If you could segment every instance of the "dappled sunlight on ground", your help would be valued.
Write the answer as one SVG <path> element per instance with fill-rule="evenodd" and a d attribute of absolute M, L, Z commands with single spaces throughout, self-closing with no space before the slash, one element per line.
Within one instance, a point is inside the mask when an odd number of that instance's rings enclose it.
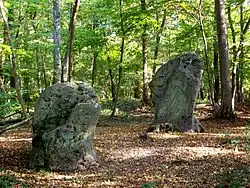
<path fill-rule="evenodd" d="M 9 173 L 26 182 L 32 187 L 140 187 L 146 183 L 154 182 L 160 187 L 214 187 L 220 184 L 219 175 L 225 172 L 225 171 L 250 164 L 250 159 L 247 155 L 244 144 L 245 121 L 241 116 L 239 122 L 233 123 L 221 120 L 205 119 L 201 121 L 206 130 L 206 133 L 149 133 L 147 139 L 141 139 L 138 134 L 144 132 L 153 119 L 144 118 L 140 117 L 140 112 L 136 112 L 130 122 L 126 122 L 114 120 L 110 120 L 97 127 L 96 134 L 94 141 L 94 148 L 96 149 L 99 165 L 86 170 L 66 173 L 60 172 L 49 172 L 28 170 L 27 167 L 29 151 L 31 147 L 31 131 L 27 127 L 22 130 L 12 130 L 0 136 L 0 167 L 5 169 Z M 207 108 L 205 105 L 200 107 Z M 243 112 L 246 116 L 247 111 Z M 143 115 L 147 114 L 143 111 Z"/>
<path fill-rule="evenodd" d="M 0 142 L 18 142 L 27 141 L 32 142 L 32 138 L 19 138 L 21 139 L 10 137 L 5 138 L 7 137 L 0 137 Z"/>

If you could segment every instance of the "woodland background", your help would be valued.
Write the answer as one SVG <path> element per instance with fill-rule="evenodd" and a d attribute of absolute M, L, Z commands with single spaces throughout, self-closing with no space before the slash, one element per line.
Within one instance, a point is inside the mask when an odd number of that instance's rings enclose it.
<path fill-rule="evenodd" d="M 214 2 L 209 0 L 189 0 L 185 1 L 173 0 L 152 0 L 148 1 L 126 0 L 115 1 L 107 0 L 77 1 L 67 0 L 63 1 L 27 0 L 20 1 L 1 1 L 1 11 L 6 19 L 1 19 L 0 39 L 0 87 L 0 103 L 1 109 L 0 116 L 4 117 L 14 111 L 21 109 L 19 104 L 23 105 L 23 114 L 26 106 L 33 106 L 39 96 L 40 92 L 53 83 L 60 81 L 77 80 L 84 80 L 90 83 L 96 91 L 101 101 L 110 101 L 114 114 L 114 110 L 119 100 L 141 99 L 144 104 L 149 104 L 150 95 L 148 85 L 156 69 L 163 63 L 176 56 L 185 52 L 197 52 L 205 62 L 202 87 L 199 97 L 202 102 L 218 103 L 221 97 L 220 84 L 220 77 L 219 50 L 215 9 Z M 225 62 L 229 67 L 233 101 L 240 102 L 249 99 L 249 64 L 250 58 L 249 53 L 250 49 L 249 44 L 250 6 L 248 0 L 227 0 L 225 7 L 225 17 L 228 27 L 229 53 L 229 62 Z"/>

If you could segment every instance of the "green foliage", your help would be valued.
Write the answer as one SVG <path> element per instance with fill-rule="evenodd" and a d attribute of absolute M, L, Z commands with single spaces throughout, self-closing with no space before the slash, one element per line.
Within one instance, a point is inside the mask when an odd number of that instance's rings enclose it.
<path fill-rule="evenodd" d="M 244 138 L 243 136 L 244 142 L 245 151 L 250 155 L 250 122 L 248 122 L 246 126 L 246 128 L 244 132 Z"/>
<path fill-rule="evenodd" d="M 126 112 L 130 112 L 136 109 L 141 107 L 142 105 L 141 101 L 137 99 L 122 99 L 118 101 L 117 107 L 119 110 L 120 111 Z M 108 100 L 104 101 L 101 101 L 102 108 L 105 109 L 112 109 L 113 104 L 112 101 Z"/>
<path fill-rule="evenodd" d="M 198 18 L 198 11 L 199 1 L 160 0 L 154 1 L 146 1 L 146 10 L 141 11 L 141 1 L 129 0 L 122 0 L 120 5 L 120 1 L 104 0 L 87 0 L 81 2 L 78 13 L 76 23 L 73 54 L 74 80 L 85 80 L 91 83 L 92 73 L 93 53 L 98 53 L 96 71 L 94 75 L 95 79 L 95 88 L 99 97 L 106 100 L 111 98 L 111 87 L 108 69 L 112 70 L 114 76 L 114 80 L 116 87 L 118 82 L 118 70 L 120 59 L 121 38 L 125 38 L 124 54 L 122 65 L 123 66 L 120 94 L 120 99 L 133 97 L 133 88 L 135 82 L 138 78 L 141 88 L 143 75 L 142 72 L 141 36 L 144 31 L 144 25 L 146 29 L 148 44 L 148 50 L 147 57 L 148 61 L 149 81 L 152 76 L 152 65 L 157 63 L 157 66 L 171 58 L 184 52 L 191 51 L 198 52 L 204 60 L 204 48 Z M 47 87 L 52 83 L 53 67 L 53 28 L 52 15 L 53 3 L 45 0 L 26 0 L 21 2 L 16 0 L 5 2 L 6 9 L 12 9 L 13 14 L 8 16 L 13 18 L 11 22 L 13 29 L 16 58 L 19 78 L 20 76 L 22 89 L 28 90 L 33 100 L 37 99 L 41 90 Z M 204 0 L 202 3 L 202 12 L 204 31 L 207 38 L 209 62 L 212 78 L 214 75 L 212 63 L 213 62 L 214 36 L 216 34 L 214 16 L 214 5 L 212 0 Z M 61 58 L 65 56 L 69 39 L 69 25 L 72 9 L 73 0 L 63 0 L 61 4 Z M 5 60 L 0 68 L 0 74 L 5 76 L 5 84 L 8 91 L 9 78 L 12 74 L 12 70 L 11 63 L 8 56 L 11 53 L 10 44 L 4 42 L 4 27 L 1 27 L 0 44 L 0 52 L 5 52 Z M 249 41 L 250 32 L 248 31 L 245 37 L 244 48 L 245 53 L 244 66 L 241 67 L 244 81 L 245 94 L 250 100 L 250 55 Z M 236 34 L 236 46 L 238 46 L 240 39 L 240 19 L 239 10 L 240 4 L 244 1 L 238 0 L 231 0 L 226 3 L 231 6 L 232 16 Z M 161 26 L 164 10 L 166 10 L 166 19 L 165 26 L 160 36 L 158 59 L 154 59 L 154 50 L 156 46 L 156 36 Z M 208 77 L 205 69 L 203 76 L 203 88 L 205 93 L 208 92 Z M 246 24 L 250 11 L 248 6 L 244 5 L 244 23 Z M 12 104 L 8 103 L 0 110 L 5 109 L 0 113 L 7 114 L 6 109 L 14 109 Z M 228 29 L 229 34 L 230 54 L 232 59 L 232 45 L 231 28 Z M 119 110 L 124 111 L 128 111 L 121 106 Z M 123 28 L 120 26 L 123 20 Z M 122 16 L 119 14 L 122 9 Z M 208 102 L 206 98 L 203 102 Z M 1 22 L 0 26 L 4 26 Z"/>
<path fill-rule="evenodd" d="M 42 168 L 43 169 L 39 169 L 39 174 L 42 176 L 46 176 L 50 175 L 52 171 L 50 169 L 46 169 Z"/>
<path fill-rule="evenodd" d="M 16 111 L 20 110 L 19 104 L 17 100 L 16 99 L 16 93 L 15 91 L 11 91 L 7 93 L 1 93 L 0 91 L 0 117 L 4 117 L 9 114 Z"/>
<path fill-rule="evenodd" d="M 148 182 L 150 183 L 145 183 L 140 187 L 143 188 L 153 188 L 157 187 L 157 186 L 156 182 Z"/>
<path fill-rule="evenodd" d="M 247 166 L 241 166 L 243 167 L 239 167 L 230 171 L 227 171 L 220 175 L 219 178 L 222 182 L 218 187 L 220 188 L 224 188 L 228 187 L 233 188 L 238 188 L 245 187 L 245 186 L 250 180 L 250 168 Z"/>
<path fill-rule="evenodd" d="M 0 187 L 3 188 L 10 188 L 14 187 L 27 188 L 28 186 L 27 184 L 19 180 L 14 176 L 9 174 L 10 173 L 6 173 L 4 174 L 0 174 Z"/>

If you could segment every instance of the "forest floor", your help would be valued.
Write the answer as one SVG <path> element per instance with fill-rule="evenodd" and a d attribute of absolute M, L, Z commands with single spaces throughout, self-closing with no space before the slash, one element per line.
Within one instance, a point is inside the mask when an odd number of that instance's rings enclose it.
<path fill-rule="evenodd" d="M 233 123 L 221 120 L 209 118 L 209 107 L 205 105 L 199 105 L 196 111 L 196 115 L 206 129 L 205 133 L 150 133 L 148 139 L 141 139 L 138 134 L 144 132 L 153 119 L 153 115 L 146 110 L 140 109 L 129 114 L 126 118 L 122 117 L 111 120 L 102 120 L 99 124 L 97 128 L 94 144 L 98 157 L 98 167 L 78 172 L 64 173 L 27 170 L 28 154 L 31 148 L 31 130 L 28 126 L 22 128 L 9 131 L 0 136 L 0 187 L 3 186 L 4 182 L 13 181 L 16 187 L 21 187 L 21 182 L 31 187 L 146 187 L 181 187 L 246 187 L 250 187 L 250 157 L 247 153 L 247 147 L 250 147 L 250 132 L 247 128 L 248 122 L 250 126 L 250 108 L 242 104 L 237 112 L 238 118 L 237 122 Z"/>

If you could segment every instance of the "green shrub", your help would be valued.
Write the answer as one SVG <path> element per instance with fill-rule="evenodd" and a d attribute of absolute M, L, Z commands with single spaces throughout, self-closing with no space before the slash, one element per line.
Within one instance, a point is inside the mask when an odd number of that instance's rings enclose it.
<path fill-rule="evenodd" d="M 222 181 L 222 183 L 217 187 L 222 188 L 227 187 L 234 188 L 238 188 L 245 187 L 245 186 L 250 180 L 250 168 L 246 166 L 241 166 L 243 167 L 239 167 L 230 171 L 227 171 L 220 175 L 220 177 L 219 177 Z"/>
<path fill-rule="evenodd" d="M 156 182 L 148 182 L 150 183 L 145 183 L 140 187 L 143 188 L 153 188 L 157 187 L 157 186 Z"/>
<path fill-rule="evenodd" d="M 16 99 L 16 92 L 14 91 L 10 91 L 12 92 L 4 93 L 0 93 L 0 118 L 3 117 L 4 117 L 9 114 L 15 112 L 16 110 L 20 110 L 18 101 Z"/>
<path fill-rule="evenodd" d="M 28 187 L 27 184 L 19 180 L 14 176 L 9 174 L 10 173 L 5 173 L 7 174 L 0 175 L 0 187 L 3 188 L 8 188 L 17 187 L 24 188 Z"/>
<path fill-rule="evenodd" d="M 137 99 L 122 99 L 124 100 L 119 100 L 117 104 L 117 109 L 120 111 L 129 112 L 135 110 L 136 108 L 140 108 L 142 105 L 141 101 Z M 102 107 L 102 109 L 112 109 L 113 105 L 113 104 L 111 100 L 107 100 L 105 101 L 100 101 L 100 103 Z"/>

